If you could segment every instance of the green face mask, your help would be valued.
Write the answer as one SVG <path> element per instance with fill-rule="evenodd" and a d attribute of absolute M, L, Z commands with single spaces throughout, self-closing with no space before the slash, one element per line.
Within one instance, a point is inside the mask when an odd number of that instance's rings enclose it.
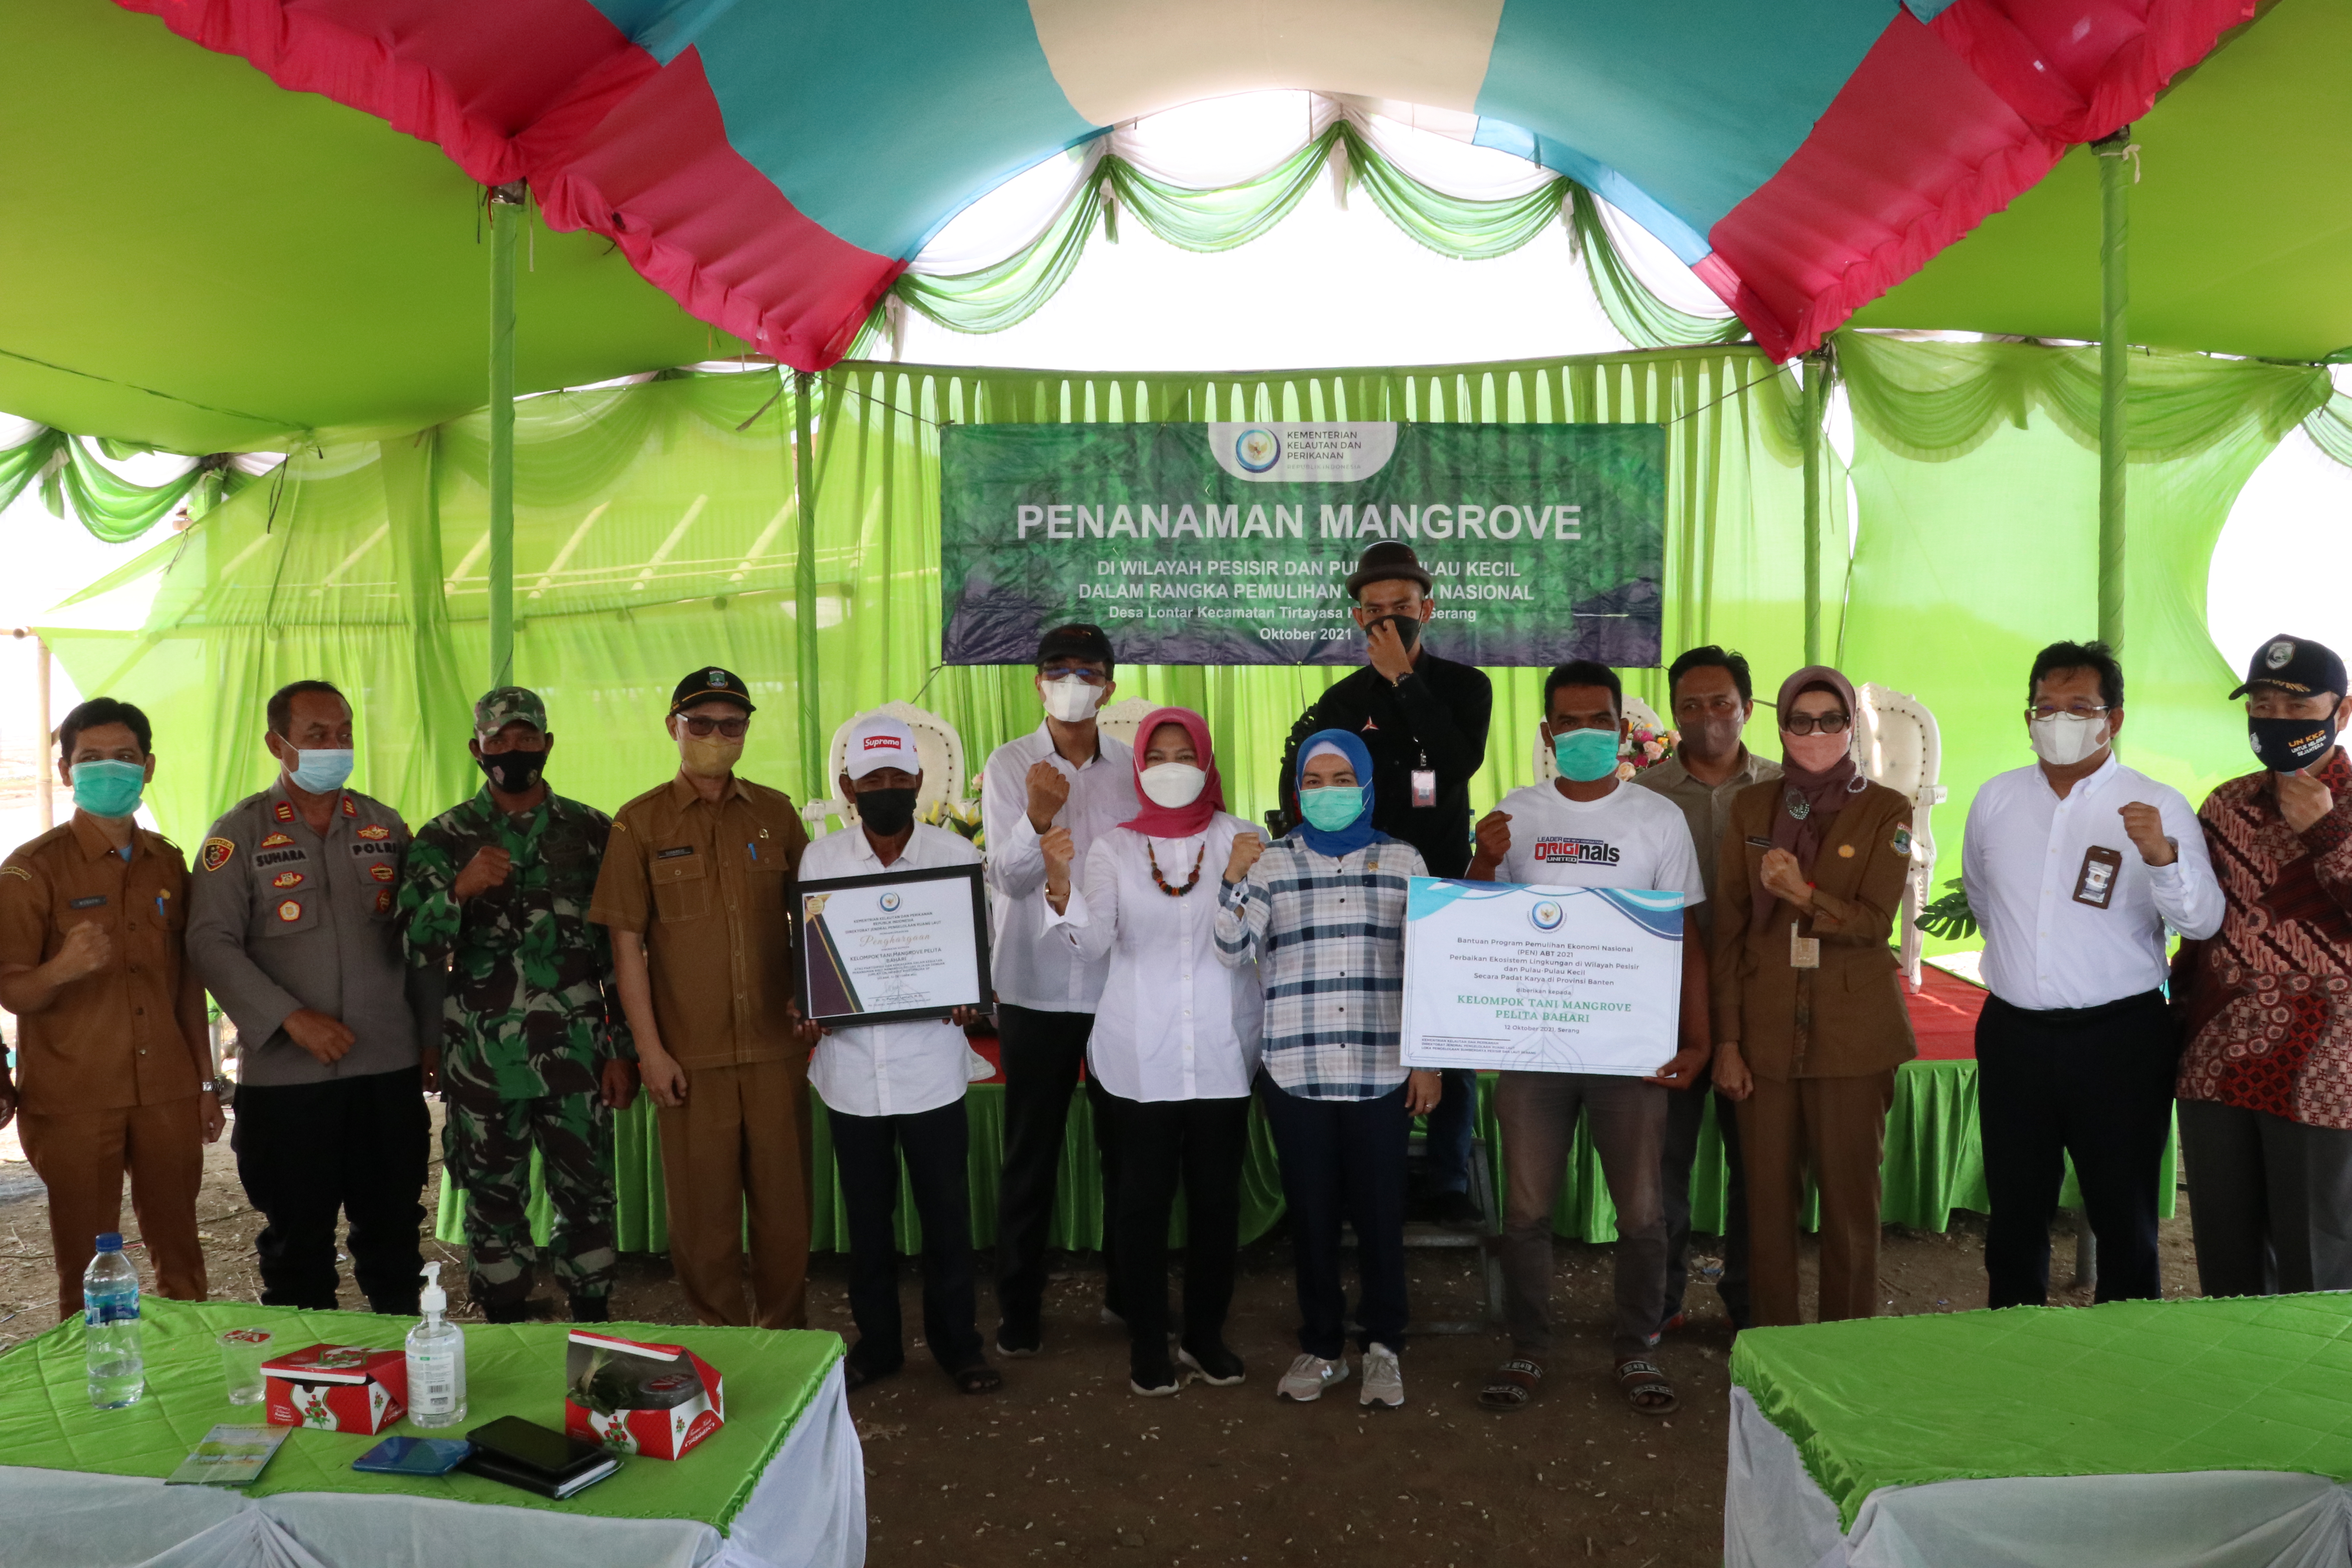
<path fill-rule="evenodd" d="M 128 817 L 135 813 L 142 795 L 146 772 L 142 764 L 114 760 L 100 760 L 76 763 L 71 771 L 73 797 L 77 807 L 95 816 L 110 818 Z"/>
<path fill-rule="evenodd" d="M 1563 776 L 1574 782 L 1595 782 L 1613 773 L 1618 765 L 1618 734 L 1615 731 L 1582 728 L 1561 732 L 1554 736 L 1553 747 L 1559 770 Z"/>
<path fill-rule="evenodd" d="M 1300 811 L 1310 825 L 1322 831 L 1337 832 L 1355 822 L 1363 812 L 1363 792 L 1360 786 L 1350 785 L 1303 790 L 1299 794 Z"/>

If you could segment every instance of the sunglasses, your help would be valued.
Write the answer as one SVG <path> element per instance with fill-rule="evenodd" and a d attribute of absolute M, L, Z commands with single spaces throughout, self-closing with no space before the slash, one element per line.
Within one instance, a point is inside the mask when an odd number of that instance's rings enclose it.
<path fill-rule="evenodd" d="M 1802 736 L 1813 733 L 1836 734 L 1844 731 L 1850 724 L 1849 716 L 1840 713 L 1830 713 L 1817 717 L 1803 715 L 1792 716 L 1780 721 L 1780 727 L 1788 733 Z"/>
<path fill-rule="evenodd" d="M 682 716 L 683 726 L 688 733 L 698 738 L 707 738 L 715 731 L 730 740 L 742 737 L 748 730 L 749 719 L 742 717 L 718 719 L 695 715 Z"/>

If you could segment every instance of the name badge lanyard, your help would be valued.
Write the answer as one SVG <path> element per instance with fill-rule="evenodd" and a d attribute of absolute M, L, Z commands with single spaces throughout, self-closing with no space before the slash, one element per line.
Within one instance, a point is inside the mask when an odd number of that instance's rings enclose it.
<path fill-rule="evenodd" d="M 1433 807 L 1436 804 L 1436 774 L 1427 763 L 1425 749 L 1416 745 L 1416 765 L 1411 773 L 1412 805 L 1415 807 Z"/>

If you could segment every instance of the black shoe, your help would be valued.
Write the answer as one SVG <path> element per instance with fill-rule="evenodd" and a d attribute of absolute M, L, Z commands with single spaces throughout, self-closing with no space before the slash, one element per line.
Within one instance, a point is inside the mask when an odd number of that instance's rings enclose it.
<path fill-rule="evenodd" d="M 1203 1382 L 1214 1386 L 1230 1386 L 1243 1382 L 1246 1372 L 1243 1361 L 1221 1342 L 1196 1348 L 1188 1344 L 1180 1348 L 1177 1358 L 1179 1363 Z"/>
<path fill-rule="evenodd" d="M 1000 1325 L 995 1339 L 995 1348 L 1002 1356 L 1017 1359 L 1035 1356 L 1042 1352 L 1042 1331 L 1036 1328 L 1019 1329 L 1008 1323 Z"/>
<path fill-rule="evenodd" d="M 611 1321 L 609 1296 L 569 1296 L 570 1319 L 575 1323 L 606 1323 Z"/>
<path fill-rule="evenodd" d="M 527 1321 L 529 1310 L 528 1300 L 519 1300 L 509 1302 L 481 1302 L 485 1322 L 492 1324 L 520 1324 Z"/>
<path fill-rule="evenodd" d="M 878 1367 L 868 1367 L 860 1363 L 855 1357 L 845 1357 L 844 1366 L 845 1392 L 853 1392 L 873 1382 L 896 1374 L 903 1367 L 903 1361 Z"/>
<path fill-rule="evenodd" d="M 1448 1192 L 1435 1194 L 1431 1205 L 1432 1215 L 1436 1223 L 1449 1229 L 1461 1230 L 1476 1230 L 1484 1225 L 1484 1217 L 1466 1192 Z"/>
<path fill-rule="evenodd" d="M 1171 1397 L 1179 1392 L 1181 1384 L 1173 1366 L 1164 1355 L 1152 1363 L 1131 1363 L 1130 1388 L 1132 1393 L 1146 1397 Z"/>

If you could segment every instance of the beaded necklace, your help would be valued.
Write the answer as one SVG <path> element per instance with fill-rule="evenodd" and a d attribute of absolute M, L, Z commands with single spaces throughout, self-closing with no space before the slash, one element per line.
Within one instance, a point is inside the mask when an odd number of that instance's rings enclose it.
<path fill-rule="evenodd" d="M 1199 883 L 1205 857 L 1205 840 L 1197 854 L 1190 879 L 1181 887 L 1171 886 L 1165 879 L 1157 863 L 1155 851 L 1147 838 L 1147 857 L 1153 879 L 1161 891 L 1171 897 L 1181 897 L 1190 892 Z"/>

